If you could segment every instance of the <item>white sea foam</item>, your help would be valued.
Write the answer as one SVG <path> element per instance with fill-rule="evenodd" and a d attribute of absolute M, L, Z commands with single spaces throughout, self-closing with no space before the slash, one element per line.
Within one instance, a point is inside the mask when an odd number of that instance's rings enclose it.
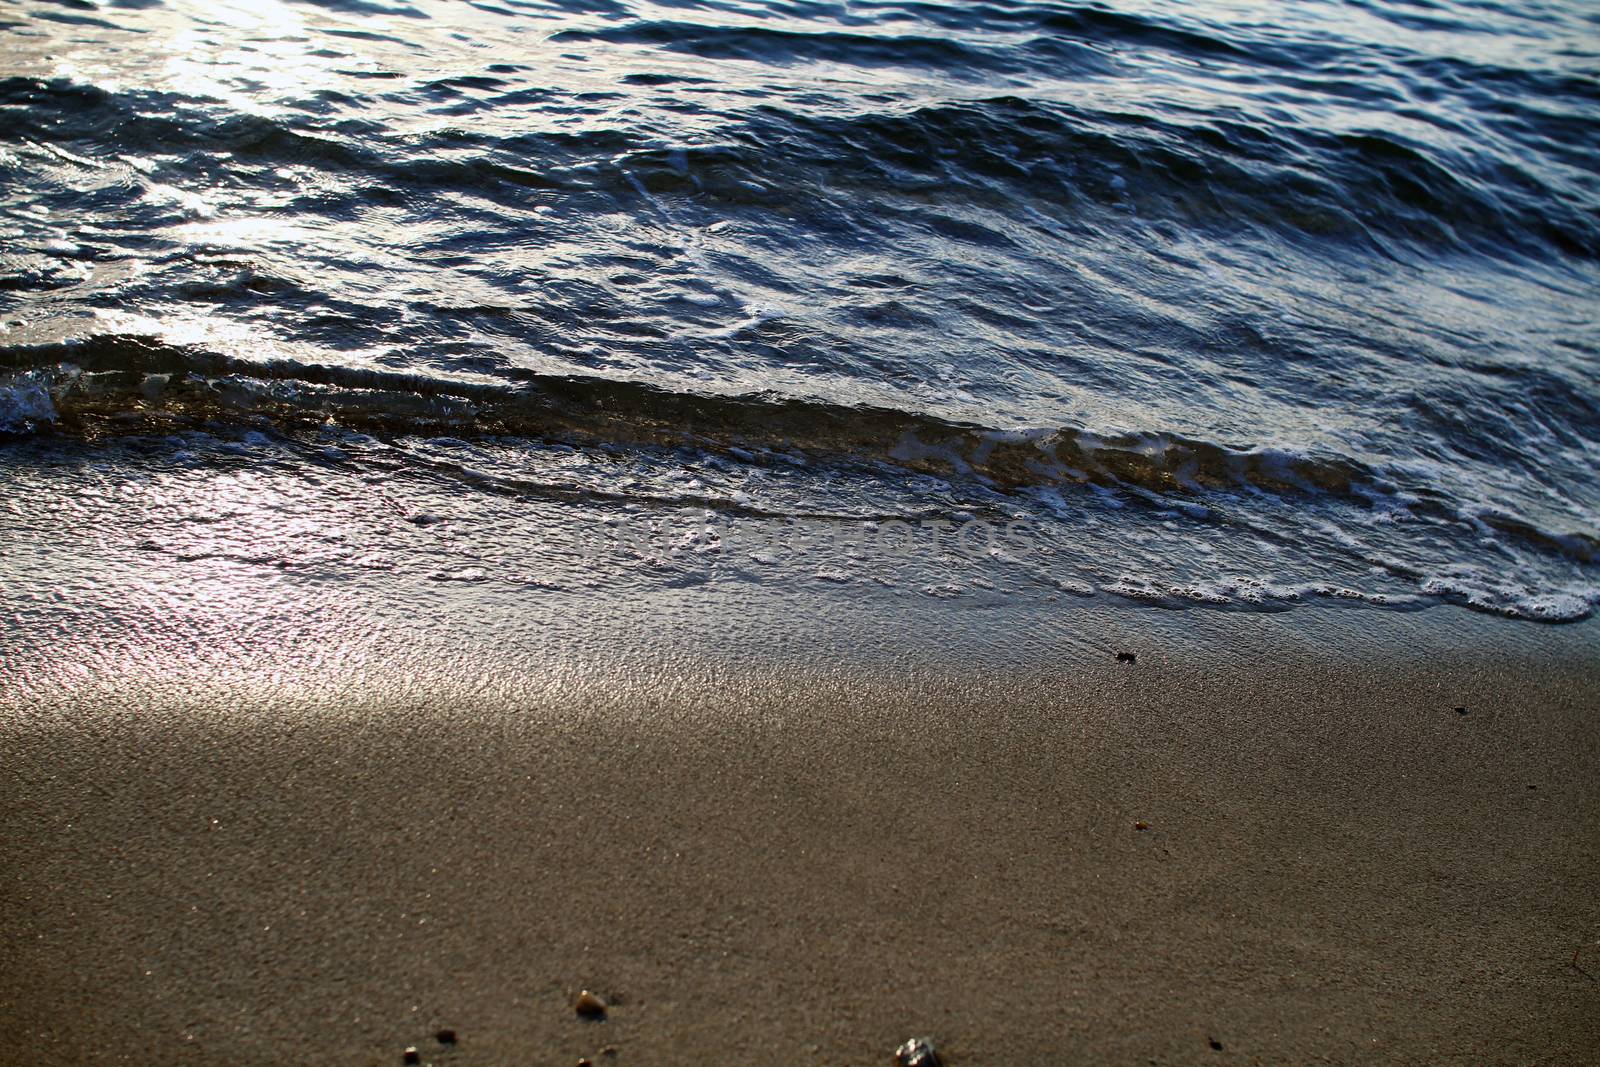
<path fill-rule="evenodd" d="M 29 372 L 0 378 L 0 432 L 25 433 L 55 422 L 57 414 L 46 379 L 39 372 Z"/>

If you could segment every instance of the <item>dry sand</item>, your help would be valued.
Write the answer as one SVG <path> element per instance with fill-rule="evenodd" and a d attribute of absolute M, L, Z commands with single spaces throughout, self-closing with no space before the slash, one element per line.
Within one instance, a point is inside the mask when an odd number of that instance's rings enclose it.
<path fill-rule="evenodd" d="M 0 714 L 0 1061 L 12 1064 L 398 1064 L 407 1045 L 434 1064 L 885 1064 L 906 1037 L 932 1035 L 949 1064 L 1583 1064 L 1600 1062 L 1600 742 L 1593 628 L 1516 625 L 1447 609 L 1411 616 L 1364 612 L 1264 616 L 1168 615 L 1166 638 L 1120 635 L 982 670 L 811 658 L 817 647 L 756 668 L 713 655 L 621 670 L 568 671 L 538 699 L 462 684 L 460 668 L 329 698 L 258 687 L 256 697 L 175 677 L 134 699 L 113 684 L 43 701 L 7 692 Z M 582 987 L 612 1001 L 606 1021 L 579 1020 L 570 1004 Z M 1128 610 L 1130 633 L 1158 614 Z"/>

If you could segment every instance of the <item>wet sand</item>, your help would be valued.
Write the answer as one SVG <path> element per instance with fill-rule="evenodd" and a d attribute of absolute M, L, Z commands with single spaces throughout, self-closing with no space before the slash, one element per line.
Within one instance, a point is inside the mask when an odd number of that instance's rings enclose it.
<path fill-rule="evenodd" d="M 1302 618 L 1176 618 L 1199 639 L 1121 637 L 1065 651 L 1057 663 L 987 673 L 900 664 L 780 663 L 738 670 L 708 659 L 574 675 L 540 699 L 416 682 L 336 700 L 264 687 L 254 699 L 183 683 L 27 704 L 11 689 L 0 725 L 6 799 L 0 806 L 1 1061 L 8 1063 L 397 1063 L 412 1045 L 422 1061 L 446 1064 L 886 1063 L 905 1038 L 931 1035 L 949 1063 L 1584 1063 L 1600 1045 L 1600 748 L 1591 639 L 1584 628 L 1515 627 L 1448 609 L 1410 617 L 1351 614 L 1388 652 L 1331 653 Z M 605 1021 L 580 1020 L 571 999 L 585 987 L 611 1002 Z M 1490 656 L 1480 646 L 1514 631 L 1519 649 Z M 1202 651 L 1231 631 L 1237 647 Z"/>

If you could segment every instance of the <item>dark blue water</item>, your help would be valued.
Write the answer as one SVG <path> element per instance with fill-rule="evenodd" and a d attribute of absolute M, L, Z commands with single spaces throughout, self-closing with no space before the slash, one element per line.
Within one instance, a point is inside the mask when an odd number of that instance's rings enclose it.
<path fill-rule="evenodd" d="M 41 464 L 39 448 L 112 449 L 134 440 L 201 480 L 231 463 L 359 497 L 376 472 L 429 473 L 442 500 L 555 493 L 591 509 L 705 509 L 711 517 L 870 523 L 940 514 L 1026 523 L 1034 550 L 1014 588 L 1251 610 L 1314 602 L 1415 607 L 1446 601 L 1546 621 L 1588 617 L 1600 592 L 1600 9 L 1585 0 L 1037 3 L 431 2 L 0 2 L 0 429 L 0 483 L 11 480 L 14 537 L 48 497 L 95 500 L 81 465 Z M 881 567 L 798 567 L 794 580 L 869 581 Z"/>

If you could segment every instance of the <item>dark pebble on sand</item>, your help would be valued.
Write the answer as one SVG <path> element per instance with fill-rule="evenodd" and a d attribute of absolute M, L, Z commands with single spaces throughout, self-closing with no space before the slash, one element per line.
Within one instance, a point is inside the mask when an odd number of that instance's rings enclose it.
<path fill-rule="evenodd" d="M 914 1038 L 906 1042 L 895 1051 L 894 1058 L 895 1067 L 940 1067 L 941 1062 L 931 1040 L 927 1038 Z"/>
<path fill-rule="evenodd" d="M 1464 706 L 1458 706 L 1453 710 L 1459 715 L 1463 716 L 1468 714 L 1468 709 Z"/>
<path fill-rule="evenodd" d="M 597 995 L 587 990 L 583 990 L 574 1003 L 574 1009 L 579 1016 L 589 1019 L 601 1019 L 605 1017 L 607 1008 L 605 1001 Z"/>
<path fill-rule="evenodd" d="M 1222 1051 L 1224 1046 L 1221 1042 L 1214 1038 L 1209 1039 L 1209 1047 L 1215 1051 Z"/>
<path fill-rule="evenodd" d="M 1149 823 L 1142 821 L 1138 821 L 1134 823 L 1134 829 L 1137 831 L 1147 831 L 1149 828 Z"/>
<path fill-rule="evenodd" d="M 1118 652 L 1116 658 L 1118 662 L 1133 663 L 1137 663 L 1137 658 L 1136 654 L 1129 652 Z"/>
<path fill-rule="evenodd" d="M 418 1051 L 415 1047 L 407 1047 L 404 1051 L 402 1057 L 402 1063 L 409 1065 L 420 1064 L 420 1055 Z"/>
<path fill-rule="evenodd" d="M 444 1028 L 437 1031 L 435 1035 L 436 1039 L 440 1044 L 449 1046 L 456 1044 L 457 1040 L 456 1032 L 452 1029 Z"/>

